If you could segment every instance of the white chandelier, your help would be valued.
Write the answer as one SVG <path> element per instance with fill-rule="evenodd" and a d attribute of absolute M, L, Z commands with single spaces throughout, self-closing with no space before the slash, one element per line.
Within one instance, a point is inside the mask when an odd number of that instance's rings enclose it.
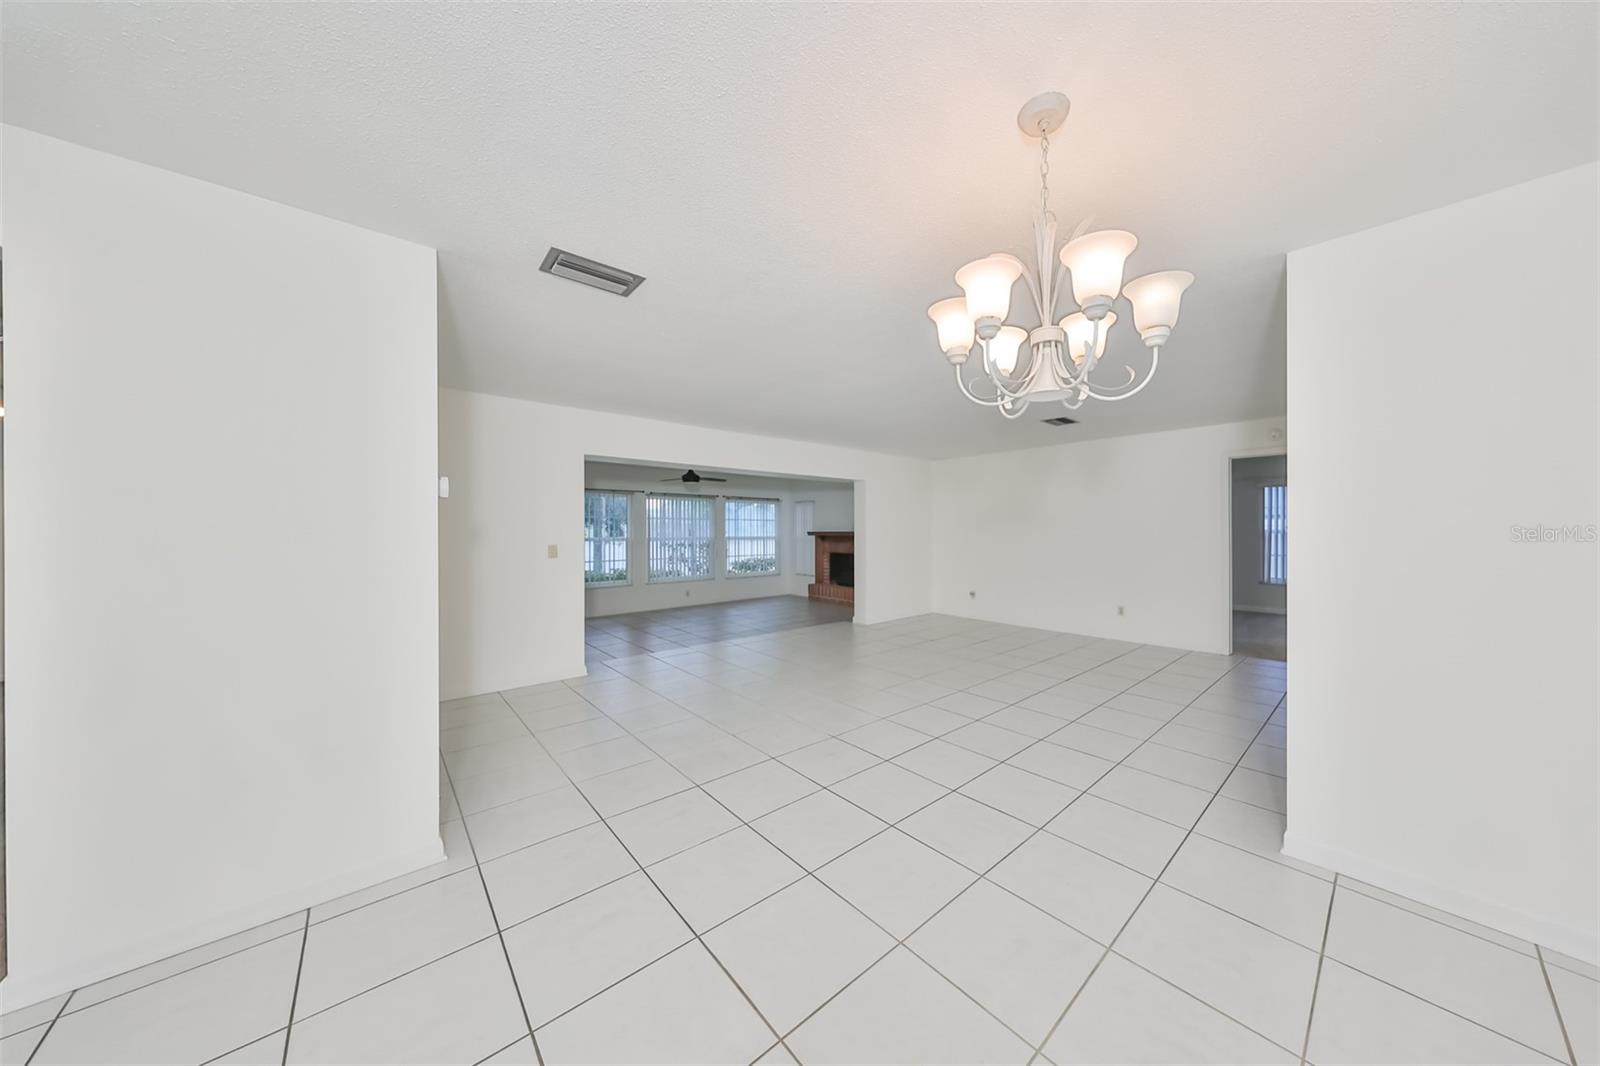
<path fill-rule="evenodd" d="M 1145 388 L 1156 372 L 1160 351 L 1177 323 L 1182 294 L 1195 278 L 1187 271 L 1162 271 L 1123 281 L 1125 261 L 1138 244 L 1135 234 L 1121 230 L 1084 231 L 1090 222 L 1085 218 L 1072 238 L 1056 248 L 1057 219 L 1049 205 L 1049 135 L 1062 125 L 1071 106 L 1067 96 L 1050 92 L 1031 99 L 1017 115 L 1022 131 L 1041 140 L 1041 195 L 1034 223 L 1036 270 L 1006 253 L 996 253 L 963 266 L 953 278 L 966 295 L 939 300 L 928 309 L 962 394 L 975 403 L 996 408 L 1007 418 L 1019 418 L 1030 404 L 1059 402 L 1074 411 L 1088 399 L 1116 401 L 1130 398 Z M 1120 293 L 1128 298 L 1137 330 L 1151 353 L 1150 369 L 1141 381 L 1131 366 L 1125 382 L 1109 386 L 1089 380 L 1105 353 L 1107 332 L 1119 318 L 1112 308 Z M 1012 289 L 1019 276 L 1025 279 L 1041 325 L 1030 330 L 1005 322 L 1010 310 Z M 997 393 L 991 399 L 980 396 L 964 381 L 962 369 L 975 343 L 981 348 L 983 368 Z M 1079 309 L 1058 319 L 1056 315 L 1063 273 L 1070 273 L 1073 296 Z M 1029 354 L 1025 363 L 1020 360 L 1024 340 Z"/>

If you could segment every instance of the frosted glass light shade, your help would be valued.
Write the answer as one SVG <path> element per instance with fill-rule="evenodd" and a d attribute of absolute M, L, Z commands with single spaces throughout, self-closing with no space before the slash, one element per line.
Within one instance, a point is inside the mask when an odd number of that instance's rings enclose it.
<path fill-rule="evenodd" d="M 1082 308 L 1089 309 L 1092 304 L 1107 304 L 1119 295 L 1126 260 L 1137 247 L 1137 237 L 1129 231 L 1105 230 L 1087 233 L 1067 243 L 1060 251 L 1060 261 L 1070 271 L 1074 298 Z"/>
<path fill-rule="evenodd" d="M 1010 376 L 1016 368 L 1021 344 L 1027 337 L 1027 331 L 1015 326 L 1007 326 L 1001 328 L 992 339 L 987 342 L 987 350 L 990 362 L 993 368 L 1003 375 Z"/>
<path fill-rule="evenodd" d="M 1148 274 L 1131 280 L 1125 286 L 1124 293 L 1132 305 L 1135 326 L 1148 343 L 1157 336 L 1164 341 L 1178 321 L 1182 294 L 1194 282 L 1194 275 L 1186 271 L 1165 271 Z"/>
<path fill-rule="evenodd" d="M 967 314 L 965 297 L 952 297 L 935 302 L 928 310 L 928 315 L 936 325 L 941 350 L 948 356 L 968 354 L 974 342 L 974 322 Z"/>
<path fill-rule="evenodd" d="M 979 325 L 979 336 L 986 332 L 982 327 L 985 320 L 992 320 L 996 327 L 1009 313 L 1012 286 L 1022 273 L 1022 263 L 1015 257 L 1001 252 L 967 264 L 955 273 L 955 280 L 965 293 L 966 313 L 973 322 Z"/>
<path fill-rule="evenodd" d="M 1075 365 L 1083 365 L 1098 327 L 1100 331 L 1099 342 L 1095 349 L 1096 362 L 1103 356 L 1110 328 L 1117 322 L 1117 314 L 1109 311 L 1099 324 L 1089 320 L 1082 312 L 1075 312 L 1060 320 L 1059 325 L 1065 332 L 1067 349 Z"/>

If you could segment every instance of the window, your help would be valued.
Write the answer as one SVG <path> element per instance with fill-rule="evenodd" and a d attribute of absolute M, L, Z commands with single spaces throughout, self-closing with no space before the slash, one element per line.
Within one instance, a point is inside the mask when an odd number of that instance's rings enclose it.
<path fill-rule="evenodd" d="M 1262 583 L 1274 585 L 1286 585 L 1286 486 L 1282 484 L 1262 486 Z"/>
<path fill-rule="evenodd" d="M 625 493 L 586 491 L 585 496 L 585 516 L 584 576 L 586 585 L 607 585 L 629 583 L 628 550 L 630 497 Z"/>
<path fill-rule="evenodd" d="M 778 502 L 774 500 L 727 498 L 724 508 L 724 534 L 726 550 L 726 571 L 730 576 L 743 576 L 777 573 L 777 518 Z"/>
<path fill-rule="evenodd" d="M 713 533 L 712 501 L 710 497 L 651 494 L 647 498 L 648 581 L 653 582 L 711 578 Z"/>

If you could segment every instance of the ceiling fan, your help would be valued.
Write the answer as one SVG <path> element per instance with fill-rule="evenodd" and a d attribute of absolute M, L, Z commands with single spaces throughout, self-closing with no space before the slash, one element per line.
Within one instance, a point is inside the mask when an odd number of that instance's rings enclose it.
<path fill-rule="evenodd" d="M 679 481 L 686 484 L 694 484 L 702 482 L 727 482 L 727 478 L 700 475 L 692 469 L 688 469 L 681 475 L 660 480 L 667 482 Z"/>

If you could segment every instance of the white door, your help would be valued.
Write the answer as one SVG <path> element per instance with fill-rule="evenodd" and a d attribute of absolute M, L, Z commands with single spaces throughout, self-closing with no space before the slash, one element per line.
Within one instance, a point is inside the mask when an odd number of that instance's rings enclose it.
<path fill-rule="evenodd" d="M 814 577 L 815 552 L 814 539 L 807 532 L 814 528 L 815 514 L 815 501 L 801 499 L 794 504 L 794 534 L 796 550 L 796 572 L 803 576 Z"/>

